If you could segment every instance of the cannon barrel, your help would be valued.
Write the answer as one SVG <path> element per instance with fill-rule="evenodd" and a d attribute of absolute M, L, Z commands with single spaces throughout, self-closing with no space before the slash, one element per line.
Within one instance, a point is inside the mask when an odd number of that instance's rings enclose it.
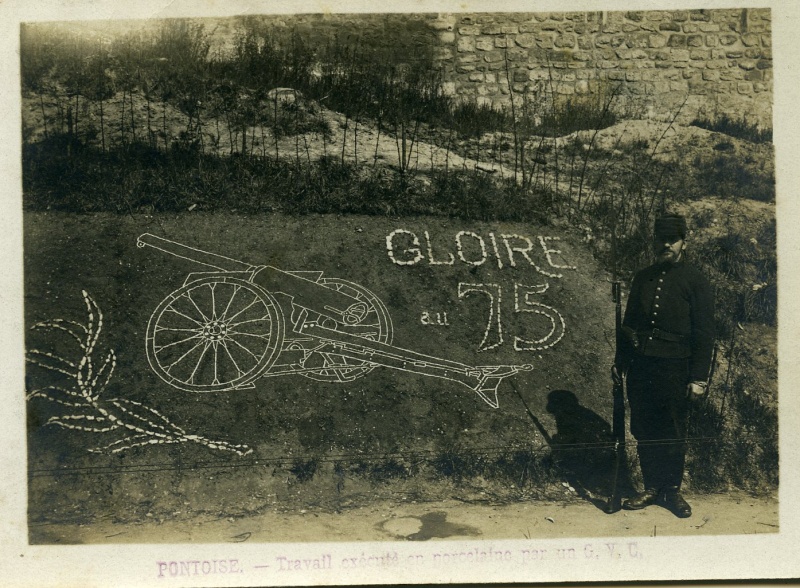
<path fill-rule="evenodd" d="M 184 245 L 149 233 L 144 233 L 137 238 L 137 246 L 141 248 L 148 246 L 180 258 L 186 259 L 199 264 L 208 266 L 225 272 L 244 271 L 254 271 L 258 267 L 244 262 Z"/>
<path fill-rule="evenodd" d="M 365 303 L 334 288 L 326 287 L 314 280 L 310 280 L 297 273 L 284 271 L 270 266 L 253 265 L 213 253 L 208 252 L 144 232 L 137 240 L 137 246 L 141 248 L 148 246 L 181 258 L 225 272 L 247 272 L 251 274 L 248 278 L 251 282 L 271 293 L 282 293 L 292 298 L 294 303 L 337 321 L 341 321 L 347 324 L 356 324 L 366 315 L 368 308 Z"/>

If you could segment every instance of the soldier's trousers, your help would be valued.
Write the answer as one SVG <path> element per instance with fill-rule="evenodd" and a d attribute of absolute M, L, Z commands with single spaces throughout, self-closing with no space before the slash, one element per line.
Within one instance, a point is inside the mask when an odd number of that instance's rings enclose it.
<path fill-rule="evenodd" d="M 627 387 L 631 416 L 631 431 L 637 442 L 637 447 L 645 488 L 655 490 L 680 489 L 685 463 L 687 425 L 690 400 L 687 395 L 687 387 L 689 376 L 689 359 L 670 359 L 636 355 L 628 370 Z"/>

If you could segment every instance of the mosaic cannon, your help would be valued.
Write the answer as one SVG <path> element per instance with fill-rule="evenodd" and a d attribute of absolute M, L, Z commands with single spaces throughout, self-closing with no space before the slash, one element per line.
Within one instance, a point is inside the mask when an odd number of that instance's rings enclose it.
<path fill-rule="evenodd" d="M 286 271 L 267 265 L 253 265 L 146 233 L 136 240 L 139 247 L 148 246 L 214 270 L 189 273 L 181 287 L 167 296 L 151 314 L 146 333 L 147 359 L 155 373 L 168 384 L 178 389 L 195 392 L 218 392 L 252 388 L 257 379 L 268 376 L 297 375 L 324 382 L 349 382 L 367 374 L 378 366 L 460 382 L 475 392 L 491 407 L 498 407 L 497 388 L 502 380 L 521 371 L 531 371 L 532 365 L 472 366 L 431 356 L 392 345 L 393 329 L 391 318 L 385 304 L 369 289 L 347 280 L 325 276 L 319 271 Z"/>

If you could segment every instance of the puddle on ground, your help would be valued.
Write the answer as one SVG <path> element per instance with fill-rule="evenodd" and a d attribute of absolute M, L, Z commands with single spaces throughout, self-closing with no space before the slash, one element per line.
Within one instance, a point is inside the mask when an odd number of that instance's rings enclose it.
<path fill-rule="evenodd" d="M 378 525 L 380 529 L 396 538 L 412 541 L 423 541 L 435 538 L 445 538 L 461 536 L 477 536 L 481 534 L 479 529 L 465 525 L 452 523 L 447 521 L 447 513 L 439 511 L 417 516 L 408 516 L 393 518 Z"/>

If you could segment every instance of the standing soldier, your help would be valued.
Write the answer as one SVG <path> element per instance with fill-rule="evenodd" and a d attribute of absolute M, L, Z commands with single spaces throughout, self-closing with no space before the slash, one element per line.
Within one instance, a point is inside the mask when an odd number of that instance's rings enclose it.
<path fill-rule="evenodd" d="M 690 401 L 705 394 L 712 360 L 714 341 L 714 304 L 712 288 L 703 274 L 685 260 L 687 223 L 681 215 L 669 214 L 656 219 L 654 229 L 654 251 L 657 263 L 635 274 L 626 308 L 622 335 L 611 376 L 617 381 L 625 375 L 631 414 L 631 430 L 638 443 L 637 449 L 644 482 L 644 491 L 622 503 L 624 509 L 637 510 L 659 502 L 680 518 L 691 517 L 691 507 L 680 494 L 685 460 L 687 424 Z"/>

